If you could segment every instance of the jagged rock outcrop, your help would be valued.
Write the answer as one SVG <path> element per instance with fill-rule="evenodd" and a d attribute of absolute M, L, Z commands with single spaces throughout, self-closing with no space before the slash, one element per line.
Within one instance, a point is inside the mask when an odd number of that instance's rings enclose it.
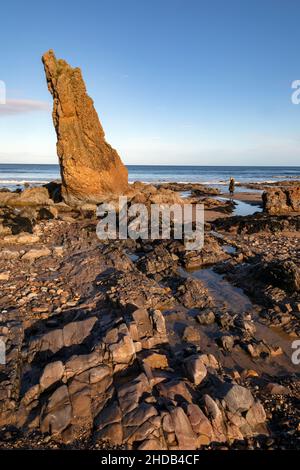
<path fill-rule="evenodd" d="M 31 207 L 46 206 L 53 205 L 54 201 L 50 199 L 48 191 L 46 187 L 33 187 L 31 188 L 27 188 L 20 192 L 4 191 L 0 193 L 0 207 Z"/>
<path fill-rule="evenodd" d="M 121 194 L 127 189 L 128 179 L 128 173 L 118 154 L 105 140 L 105 136 L 92 100 L 87 94 L 85 85 L 80 68 L 72 68 L 65 60 L 56 59 L 54 52 L 50 50 L 43 55 L 42 59 L 44 66 L 49 90 L 53 97 L 53 120 L 57 136 L 57 150 L 60 163 L 62 182 L 62 194 L 65 202 L 71 205 L 76 205 L 82 202 L 98 202 L 111 194 Z"/>
<path fill-rule="evenodd" d="M 296 212 L 300 212 L 300 185 L 295 187 L 287 188 L 271 188 L 264 192 L 262 196 L 263 202 L 264 211 L 270 214 L 284 214 Z"/>

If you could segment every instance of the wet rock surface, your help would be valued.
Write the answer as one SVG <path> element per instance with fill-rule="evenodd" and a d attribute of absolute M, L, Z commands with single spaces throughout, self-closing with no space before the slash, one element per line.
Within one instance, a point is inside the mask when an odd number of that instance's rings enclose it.
<path fill-rule="evenodd" d="M 145 240 L 100 241 L 96 235 L 96 219 L 92 212 L 71 209 L 53 202 L 55 209 L 53 218 L 44 212 L 37 216 L 39 210 L 19 216 L 13 208 L 1 208 L 1 222 L 4 229 L 0 236 L 1 265 L 0 274 L 0 339 L 5 343 L 6 365 L 0 365 L 0 447 L 69 448 L 187 449 L 212 448 L 296 448 L 299 442 L 299 370 L 291 361 L 291 341 L 299 336 L 299 221 L 297 217 L 258 215 L 220 220 L 207 229 L 204 250 L 187 252 L 178 240 L 149 242 Z M 133 193 L 144 192 L 137 186 Z"/>

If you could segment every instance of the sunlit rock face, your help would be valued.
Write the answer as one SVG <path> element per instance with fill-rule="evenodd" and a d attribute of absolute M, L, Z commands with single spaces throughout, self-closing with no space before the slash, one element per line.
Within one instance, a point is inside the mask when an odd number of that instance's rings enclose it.
<path fill-rule="evenodd" d="M 264 192 L 262 197 L 263 201 L 264 211 L 270 214 L 286 214 L 296 212 L 300 212 L 300 186 L 296 186 L 289 188 L 271 188 Z"/>
<path fill-rule="evenodd" d="M 128 173 L 117 152 L 106 142 L 104 132 L 93 104 L 93 100 L 88 96 L 80 68 L 73 68 L 64 60 L 56 59 L 54 52 L 50 49 L 42 58 L 49 90 L 53 97 L 53 120 L 57 136 L 57 150 L 60 164 L 62 181 L 62 194 L 65 202 L 71 205 L 76 205 L 82 202 L 98 202 L 108 195 L 122 194 L 127 189 L 128 181 Z"/>

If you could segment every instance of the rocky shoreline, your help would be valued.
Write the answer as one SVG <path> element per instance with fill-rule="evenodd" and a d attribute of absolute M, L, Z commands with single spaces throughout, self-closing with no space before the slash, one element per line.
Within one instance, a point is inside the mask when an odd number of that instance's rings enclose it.
<path fill-rule="evenodd" d="M 274 187 L 250 186 L 233 198 L 214 188 L 192 183 L 128 184 L 128 173 L 117 152 L 107 142 L 92 100 L 87 94 L 80 69 L 71 67 L 49 50 L 43 57 L 48 88 L 53 98 L 53 116 L 62 181 L 16 191 L 0 190 L 0 448 L 53 448 L 167 450 L 297 448 L 299 443 L 299 351 L 293 351 L 293 342 L 300 335 L 300 269 L 299 248 L 300 190 L 298 181 L 283 182 Z M 129 210 L 137 207 L 148 216 L 143 223 L 147 232 L 152 222 L 148 212 L 153 205 L 176 206 L 182 215 L 188 203 L 191 210 L 188 222 L 174 215 L 169 221 L 169 237 L 143 237 L 137 225 L 132 226 L 132 237 L 98 236 L 98 225 L 109 212 L 113 212 L 113 229 L 135 218 Z M 187 249 L 184 237 L 174 237 L 178 228 L 186 236 L 185 227 L 196 227 L 198 203 L 204 207 L 204 246 Z M 100 212 L 96 209 L 99 203 L 110 203 Z M 120 209 L 119 195 L 126 200 Z"/>
<path fill-rule="evenodd" d="M 85 203 L 73 208 L 61 200 L 58 186 L 28 188 L 21 192 L 0 191 L 0 339 L 6 344 L 6 365 L 0 365 L 0 448 L 85 448 L 158 449 L 297 448 L 299 444 L 299 366 L 292 363 L 292 342 L 299 337 L 300 297 L 299 218 L 297 211 L 268 210 L 275 198 L 264 199 L 264 212 L 241 216 L 234 215 L 237 202 L 229 200 L 214 189 L 197 185 L 163 184 L 155 186 L 136 183 L 127 191 L 128 203 L 204 203 L 206 212 L 205 245 L 201 251 L 186 251 L 180 240 L 98 240 L 96 233 L 97 218 L 94 205 Z"/>

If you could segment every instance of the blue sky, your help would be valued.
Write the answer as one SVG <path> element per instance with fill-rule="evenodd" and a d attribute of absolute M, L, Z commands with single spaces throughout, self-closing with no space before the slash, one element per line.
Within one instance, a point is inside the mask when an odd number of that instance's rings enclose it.
<path fill-rule="evenodd" d="M 51 118 L 52 99 L 47 89 L 40 55 L 51 47 L 58 58 L 65 58 L 72 66 L 80 66 L 90 95 L 93 99 L 108 140 L 117 150 L 126 164 L 298 165 L 300 161 L 300 107 L 291 103 L 291 82 L 300 78 L 299 48 L 300 40 L 300 2 L 296 0 L 108 0 L 21 1 L 12 0 L 1 4 L 1 29 L 0 80 L 5 82 L 7 89 L 7 105 L 0 105 L 0 162 L 56 163 L 55 135 Z"/>

